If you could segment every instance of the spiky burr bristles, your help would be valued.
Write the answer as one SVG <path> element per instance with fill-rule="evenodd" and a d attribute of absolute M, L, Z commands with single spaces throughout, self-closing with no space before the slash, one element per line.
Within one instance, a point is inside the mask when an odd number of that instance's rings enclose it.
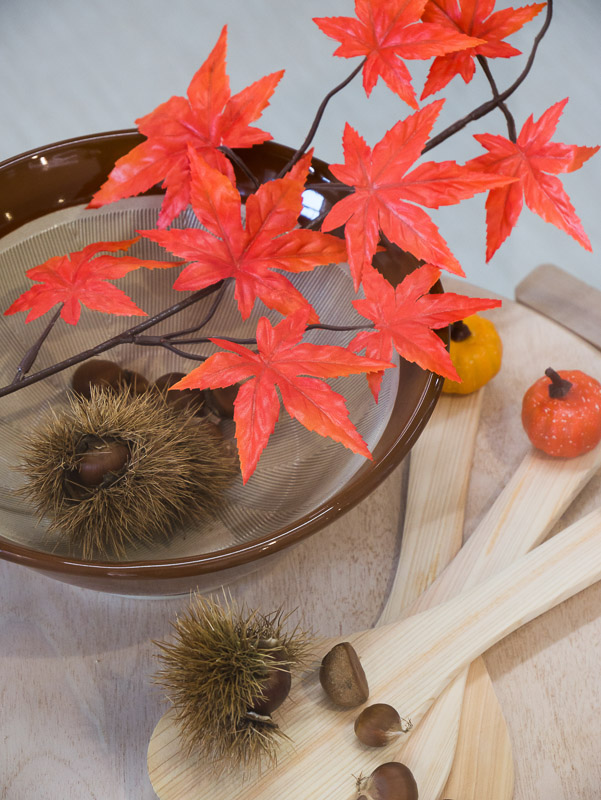
<path fill-rule="evenodd" d="M 270 717 L 258 718 L 248 711 L 262 694 L 266 671 L 273 668 L 293 671 L 302 665 L 308 654 L 308 636 L 297 628 L 290 635 L 284 632 L 285 617 L 281 610 L 266 616 L 256 611 L 240 610 L 232 600 L 220 604 L 208 598 L 195 595 L 186 613 L 174 622 L 175 642 L 158 642 L 162 667 L 155 681 L 165 689 L 180 727 L 182 740 L 187 751 L 224 767 L 255 764 L 276 761 L 278 743 L 285 735 Z"/>
<path fill-rule="evenodd" d="M 49 533 L 69 542 L 71 553 L 80 555 L 85 559 L 102 556 L 124 558 L 128 545 L 151 542 L 170 533 L 181 522 L 213 512 L 236 469 L 235 462 L 209 424 L 193 417 L 191 412 L 176 411 L 169 407 L 160 394 L 148 392 L 135 397 L 126 392 L 116 393 L 94 387 L 90 400 L 71 398 L 69 407 L 61 413 L 56 413 L 31 435 L 25 445 L 23 470 L 29 481 L 21 492 L 32 500 L 40 516 L 50 519 Z M 90 438 L 95 441 L 124 443 L 130 453 L 127 463 L 109 484 L 83 489 L 71 479 L 80 462 L 82 449 Z"/>

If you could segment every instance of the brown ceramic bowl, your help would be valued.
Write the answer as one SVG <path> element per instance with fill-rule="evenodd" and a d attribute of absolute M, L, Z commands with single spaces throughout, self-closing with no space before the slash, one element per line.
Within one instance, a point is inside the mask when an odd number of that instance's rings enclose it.
<path fill-rule="evenodd" d="M 397 370 L 387 370 L 378 407 L 372 401 L 364 377 L 343 380 L 352 418 L 373 452 L 373 462 L 354 456 L 342 446 L 305 431 L 292 420 L 280 422 L 248 485 L 235 481 L 219 520 L 207 529 L 191 526 L 168 542 L 130 552 L 125 560 L 85 560 L 50 538 L 32 509 L 16 494 L 24 479 L 16 469 L 22 437 L 47 413 L 65 403 L 71 375 L 68 370 L 1 399 L 0 432 L 4 446 L 0 463 L 0 556 L 69 583 L 107 592 L 136 595 L 170 595 L 196 588 L 208 591 L 260 566 L 284 549 L 312 535 L 367 496 L 402 460 L 418 437 L 434 407 L 441 388 L 442 379 L 400 359 Z M 86 210 L 85 206 L 109 173 L 116 159 L 142 140 L 136 131 L 117 131 L 70 140 L 34 150 L 0 164 L 0 284 L 4 309 L 29 286 L 24 271 L 54 255 L 76 250 L 93 241 L 130 238 L 138 228 L 153 228 L 161 198 L 159 189 L 97 211 Z M 119 317 L 84 311 L 74 344 L 71 326 L 55 327 L 35 364 L 36 371 L 128 327 Z M 352 288 L 346 267 L 324 267 L 299 277 L 323 320 L 338 322 L 337 314 L 351 306 Z M 12 315 L 0 321 L 0 385 L 10 384 L 19 360 L 47 324 L 44 317 L 24 326 L 24 314 Z M 177 356 L 123 345 L 109 357 L 152 378 L 169 371 L 190 371 Z M 165 271 L 153 271 L 150 284 L 118 283 L 150 313 L 167 305 L 173 277 Z M 292 151 L 272 142 L 240 153 L 253 173 L 263 180 L 276 175 Z M 305 194 L 304 225 L 336 199 L 327 165 L 315 159 L 311 193 Z M 415 266 L 393 245 L 377 256 L 379 268 L 394 280 L 400 280 Z M 216 324 L 216 331 L 238 335 L 239 315 L 228 310 Z M 248 179 L 239 174 L 239 187 L 243 194 L 249 191 Z M 180 225 L 186 227 L 196 222 L 189 211 Z"/>

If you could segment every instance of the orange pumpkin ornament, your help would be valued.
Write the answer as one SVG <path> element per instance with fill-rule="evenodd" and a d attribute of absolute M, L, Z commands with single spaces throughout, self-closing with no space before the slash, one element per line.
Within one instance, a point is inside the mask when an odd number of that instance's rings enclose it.
<path fill-rule="evenodd" d="M 557 372 L 549 367 L 545 372 L 545 376 L 536 381 L 525 393 L 522 405 L 522 423 L 530 440 L 535 447 L 552 456 L 568 458 L 575 457 L 591 450 L 601 441 L 601 382 L 578 370 L 564 370 Z"/>
<path fill-rule="evenodd" d="M 468 394 L 477 390 L 494 377 L 500 369 L 502 357 L 502 343 L 494 324 L 486 318 L 476 314 L 454 323 L 450 327 L 450 356 L 454 366 L 461 379 L 459 383 L 445 378 L 442 391 L 451 394 Z"/>

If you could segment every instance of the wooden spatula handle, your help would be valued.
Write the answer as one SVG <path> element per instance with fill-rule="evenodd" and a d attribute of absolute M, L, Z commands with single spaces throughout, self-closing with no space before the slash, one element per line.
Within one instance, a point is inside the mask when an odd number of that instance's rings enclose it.
<path fill-rule="evenodd" d="M 404 610 L 417 600 L 460 549 L 462 542 L 466 500 L 484 389 L 467 396 L 441 396 L 429 422 L 410 454 L 409 479 L 400 556 L 392 587 L 377 624 L 381 625 L 399 620 Z"/>

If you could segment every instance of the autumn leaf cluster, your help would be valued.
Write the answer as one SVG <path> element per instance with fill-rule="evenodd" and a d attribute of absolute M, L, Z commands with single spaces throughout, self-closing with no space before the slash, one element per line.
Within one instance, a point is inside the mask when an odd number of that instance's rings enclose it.
<path fill-rule="evenodd" d="M 486 60 L 520 55 L 505 39 L 546 9 L 545 2 L 495 11 L 494 0 L 355 0 L 355 16 L 315 18 L 316 26 L 339 45 L 333 55 L 344 59 L 359 58 L 364 90 L 368 96 L 380 79 L 412 110 L 371 147 L 348 123 L 343 132 L 344 163 L 330 165 L 332 178 L 343 191 L 318 227 L 300 228 L 298 223 L 313 151 L 298 151 L 285 173 L 261 185 L 243 201 L 235 181 L 239 150 L 268 141 L 270 134 L 252 125 L 266 108 L 284 72 L 272 72 L 232 96 L 226 69 L 227 28 L 223 29 L 211 54 L 193 77 L 185 97 L 172 97 L 136 122 L 144 141 L 117 161 L 105 184 L 93 195 L 92 209 L 163 186 L 164 198 L 155 229 L 137 232 L 172 254 L 164 263 L 106 254 L 131 247 L 133 241 L 95 243 L 78 252 L 53 258 L 27 272 L 35 283 L 4 312 L 29 311 L 28 322 L 60 304 L 63 321 L 77 324 L 81 306 L 118 315 L 145 313 L 109 281 L 137 268 L 176 268 L 175 290 L 190 292 L 230 281 L 241 317 L 246 320 L 257 302 L 282 315 L 276 325 L 261 317 L 252 347 L 225 339 L 211 339 L 219 349 L 173 388 L 216 388 L 240 384 L 234 414 L 243 479 L 248 481 L 277 422 L 281 405 L 304 426 L 370 458 L 368 449 L 350 420 L 343 397 L 326 382 L 330 378 L 365 373 L 376 401 L 384 371 L 392 367 L 395 354 L 452 380 L 459 379 L 436 330 L 499 302 L 430 292 L 443 270 L 465 274 L 428 212 L 486 192 L 487 260 L 493 256 L 516 224 L 524 204 L 590 250 L 590 244 L 557 175 L 577 169 L 599 149 L 552 142 L 566 99 L 558 101 L 535 121 L 531 115 L 517 135 L 481 134 L 474 138 L 487 151 L 463 164 L 422 159 L 444 102 L 441 98 L 420 107 L 406 60 L 433 60 L 420 100 L 437 93 L 458 75 L 467 83 Z M 352 305 L 366 324 L 346 348 L 303 342 L 307 326 L 320 322 L 316 312 L 288 276 L 318 268 L 327 282 L 329 265 L 347 262 L 357 296 Z M 386 239 L 415 256 L 422 265 L 394 286 L 373 267 L 374 255 Z M 169 226 L 189 204 L 202 227 L 179 229 Z"/>

